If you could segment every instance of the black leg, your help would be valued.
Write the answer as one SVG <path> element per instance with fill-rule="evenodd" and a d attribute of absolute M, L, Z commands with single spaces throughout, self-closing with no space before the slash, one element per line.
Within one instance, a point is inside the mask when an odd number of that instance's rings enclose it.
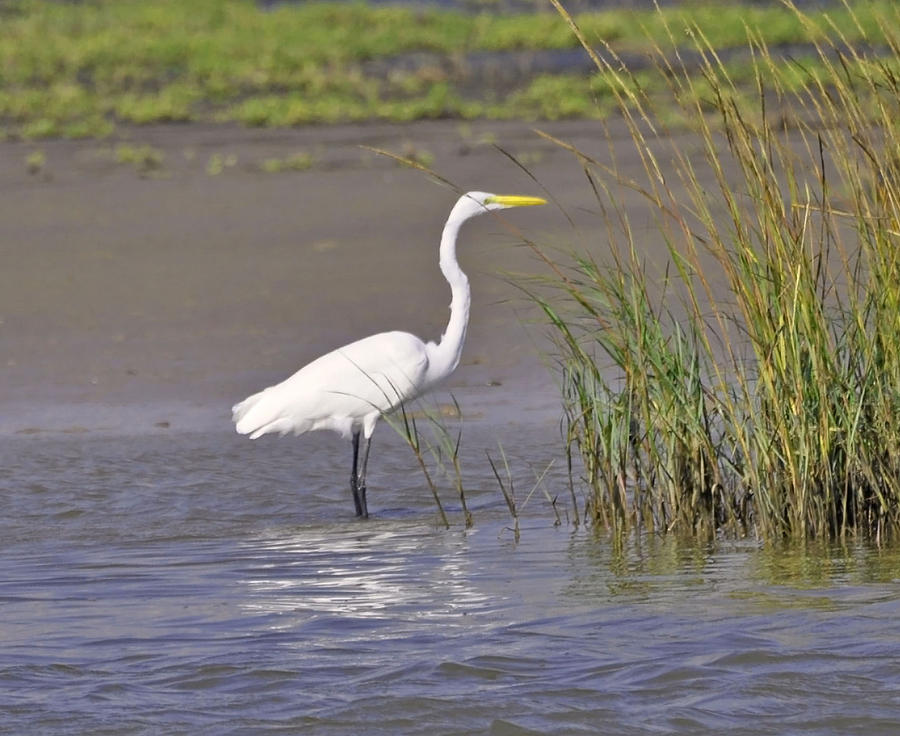
<path fill-rule="evenodd" d="M 357 483 L 358 496 L 363 518 L 368 518 L 368 513 L 366 497 L 366 478 L 367 466 L 371 442 L 371 438 L 366 437 L 361 466 L 361 470 L 358 476 Z"/>
<path fill-rule="evenodd" d="M 359 431 L 353 432 L 352 442 L 353 453 L 352 470 L 350 481 L 351 493 L 352 491 L 357 516 L 367 516 L 364 513 L 364 503 L 360 501 L 359 484 L 359 479 L 357 471 L 358 465 L 359 443 Z M 364 490 L 363 492 L 363 500 L 364 498 Z"/>

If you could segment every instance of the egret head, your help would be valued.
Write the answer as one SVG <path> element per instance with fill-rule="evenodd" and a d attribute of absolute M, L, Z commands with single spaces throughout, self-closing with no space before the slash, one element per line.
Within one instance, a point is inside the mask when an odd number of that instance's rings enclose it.
<path fill-rule="evenodd" d="M 485 192 L 473 191 L 463 195 L 456 204 L 451 215 L 451 221 L 460 222 L 477 215 L 482 214 L 488 211 L 497 210 L 513 207 L 530 206 L 546 204 L 546 200 L 537 197 L 513 195 L 499 195 Z"/>

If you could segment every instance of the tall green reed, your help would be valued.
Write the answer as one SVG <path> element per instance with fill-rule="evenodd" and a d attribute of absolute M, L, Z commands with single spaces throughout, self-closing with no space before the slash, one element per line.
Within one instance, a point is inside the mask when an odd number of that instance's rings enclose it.
<path fill-rule="evenodd" d="M 784 10 L 809 28 L 817 72 L 808 74 L 799 62 L 788 71 L 752 26 L 746 29 L 748 59 L 739 79 L 697 28 L 691 28 L 691 65 L 676 51 L 655 47 L 655 67 L 667 94 L 648 94 L 611 47 L 591 44 L 557 0 L 551 1 L 610 80 L 627 134 L 624 143 L 608 135 L 610 164 L 558 140 L 579 159 L 603 215 L 604 237 L 593 252 L 578 255 L 565 266 L 540 253 L 554 267 L 550 279 L 527 288 L 546 313 L 556 339 L 569 442 L 580 456 L 590 493 L 587 512 L 598 521 L 617 528 L 679 529 L 709 536 L 722 530 L 765 537 L 871 535 L 879 539 L 900 524 L 900 65 L 900 34 L 886 30 L 887 46 L 874 53 L 860 24 L 851 30 L 864 39 L 854 47 L 827 15 L 814 20 L 786 0 Z M 640 193 L 669 252 L 668 265 L 657 273 L 645 262 L 640 241 L 620 200 L 623 188 Z M 643 176 L 630 179 L 616 162 L 624 144 L 640 159 Z M 882 29 L 900 28 L 900 10 L 885 10 Z M 671 120 L 693 132 L 690 138 L 672 133 Z"/>
<path fill-rule="evenodd" d="M 421 403 L 417 412 L 408 410 L 402 403 L 395 414 L 385 414 L 385 420 L 406 442 L 414 454 L 434 500 L 443 526 L 449 529 L 450 523 L 439 494 L 437 485 L 427 459 L 430 455 L 434 469 L 452 478 L 456 490 L 459 496 L 463 519 L 466 529 L 474 525 L 474 519 L 468 507 L 462 480 L 462 471 L 459 456 L 462 435 L 460 407 L 453 396 L 453 415 L 460 418 L 460 423 L 454 432 L 447 423 L 439 407 L 430 408 Z M 426 434 L 420 430 L 419 419 L 425 419 L 430 432 Z"/>

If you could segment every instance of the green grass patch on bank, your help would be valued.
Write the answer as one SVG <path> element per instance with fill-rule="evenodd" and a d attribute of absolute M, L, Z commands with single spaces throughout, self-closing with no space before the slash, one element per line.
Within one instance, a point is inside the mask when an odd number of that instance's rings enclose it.
<path fill-rule="evenodd" d="M 266 10 L 247 0 L 198 0 L 188 3 L 171 0 L 95 0 L 69 4 L 42 0 L 6 0 L 0 8 L 0 123 L 12 134 L 28 137 L 107 135 L 114 125 L 232 119 L 250 125 L 291 125 L 381 119 L 404 121 L 427 118 L 517 118 L 602 117 L 610 110 L 608 70 L 598 69 L 595 75 L 558 74 L 519 79 L 513 90 L 469 77 L 464 56 L 473 52 L 521 52 L 577 48 L 577 42 L 565 20 L 555 13 L 504 14 L 355 4 L 297 3 Z M 807 43 L 822 39 L 831 23 L 842 30 L 846 40 L 884 44 L 898 13 L 892 0 L 859 0 L 799 19 L 785 8 L 701 3 L 654 12 L 619 9 L 578 15 L 576 19 L 588 40 L 628 54 L 684 46 L 698 32 L 716 49 L 743 45 L 750 27 L 768 44 Z M 428 58 L 413 67 L 392 65 L 391 60 L 406 54 L 426 54 Z"/>
<path fill-rule="evenodd" d="M 675 530 L 709 536 L 724 532 L 772 538 L 896 538 L 900 527 L 900 125 L 900 35 L 888 39 L 890 54 L 870 52 L 884 36 L 866 37 L 857 50 L 845 43 L 848 28 L 863 29 L 851 19 L 817 39 L 812 58 L 787 70 L 758 32 L 746 40 L 755 63 L 739 67 L 723 61 L 695 27 L 693 50 L 702 58 L 696 71 L 660 50 L 656 69 L 638 80 L 618 58 L 597 59 L 598 70 L 612 81 L 616 107 L 631 136 L 610 143 L 610 158 L 598 159 L 557 140 L 577 157 L 596 196 L 598 213 L 596 246 L 569 256 L 541 252 L 552 275 L 527 288 L 544 310 L 556 339 L 570 453 L 580 458 L 588 493 L 588 516 L 617 529 Z M 669 257 L 649 262 L 642 245 L 646 230 L 633 225 L 623 205 L 625 190 L 641 196 Z M 643 176 L 625 175 L 615 162 L 627 145 L 643 164 Z M 676 109 L 695 136 L 673 136 L 659 111 Z M 813 26 L 816 19 L 794 8 L 798 23 Z"/>

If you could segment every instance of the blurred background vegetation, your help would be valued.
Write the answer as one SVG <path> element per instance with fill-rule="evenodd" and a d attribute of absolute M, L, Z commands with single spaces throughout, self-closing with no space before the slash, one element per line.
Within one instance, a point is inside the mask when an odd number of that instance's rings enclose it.
<path fill-rule="evenodd" d="M 354 3 L 285 3 L 268 7 L 246 0 L 92 0 L 74 3 L 43 0 L 6 0 L 0 4 L 0 137 L 26 138 L 107 136 L 117 125 L 201 121 L 235 121 L 255 127 L 375 120 L 407 121 L 432 118 L 547 119 L 607 117 L 616 109 L 611 73 L 593 65 L 563 18 L 548 5 L 530 6 L 530 12 L 498 12 L 488 2 L 465 10 L 426 6 L 377 6 Z M 785 49 L 772 73 L 784 76 L 783 84 L 799 83 L 798 61 L 802 60 L 805 75 L 822 68 L 810 44 L 821 39 L 822 23 L 805 23 L 782 6 L 716 2 L 662 8 L 589 10 L 573 16 L 588 41 L 599 48 L 605 45 L 626 60 L 633 74 L 632 83 L 650 88 L 663 83 L 649 66 L 645 55 L 656 47 L 672 50 L 689 46 L 695 31 L 724 54 L 736 77 L 753 80 L 753 61 L 746 55 L 746 34 L 749 27 L 770 47 Z M 827 14 L 848 42 L 885 43 L 882 19 L 896 7 L 893 0 L 855 1 L 808 11 L 813 22 Z"/>

